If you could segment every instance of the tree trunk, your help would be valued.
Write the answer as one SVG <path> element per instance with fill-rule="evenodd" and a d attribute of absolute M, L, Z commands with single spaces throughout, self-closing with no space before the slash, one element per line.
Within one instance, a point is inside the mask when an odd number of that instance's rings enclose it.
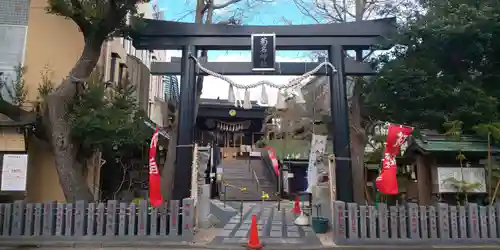
<path fill-rule="evenodd" d="M 0 97 L 0 113 L 5 115 L 11 119 L 15 121 L 35 121 L 36 119 L 36 115 L 35 113 L 31 111 L 27 111 L 18 106 L 4 100 L 3 101 Z"/>
<path fill-rule="evenodd" d="M 169 142 L 166 159 L 163 168 L 161 172 L 162 180 L 161 188 L 163 197 L 166 200 L 170 200 L 173 192 L 176 160 L 177 138 L 177 122 L 174 122 L 170 134 L 171 138 Z M 205 4 L 204 0 L 197 0 L 195 19 L 195 23 L 202 23 L 203 19 L 204 12 L 203 11 Z M 203 84 L 203 78 L 198 77 L 196 82 L 196 86 L 197 94 L 195 107 L 194 116 L 197 117 L 198 108 Z M 177 120 L 178 115 L 176 115 Z"/>
<path fill-rule="evenodd" d="M 365 139 L 365 132 L 361 124 L 360 95 L 362 90 L 362 84 L 358 79 L 356 81 L 351 102 L 350 118 L 351 130 L 350 136 L 351 138 L 351 148 L 352 170 L 353 181 L 354 185 L 353 189 L 354 201 L 357 203 L 361 204 L 365 202 L 365 198 L 364 191 L 366 185 L 364 175 L 364 161 Z M 364 186 L 360 186 L 361 183 Z"/>
<path fill-rule="evenodd" d="M 365 193 L 366 184 L 365 179 L 364 154 L 365 148 L 365 138 L 366 132 L 362 125 L 361 108 L 362 104 L 361 95 L 363 87 L 363 81 L 359 76 L 355 80 L 355 84 L 353 91 L 350 116 L 351 120 L 351 148 L 352 170 L 353 181 L 354 185 L 353 190 L 354 201 L 359 204 L 362 204 L 366 202 Z M 365 8 L 365 0 L 355 0 L 355 17 L 356 21 L 362 21 Z M 356 59 L 359 63 L 363 61 L 363 50 L 356 50 Z M 358 185 L 362 183 L 362 186 Z"/>
<path fill-rule="evenodd" d="M 72 202 L 78 200 L 92 200 L 93 197 L 84 178 L 83 172 L 83 165 L 77 160 L 78 148 L 71 138 L 70 124 L 66 119 L 66 110 L 67 104 L 73 100 L 77 93 L 78 84 L 82 84 L 94 69 L 99 59 L 102 42 L 93 42 L 95 43 L 86 42 L 81 56 L 69 75 L 56 90 L 48 95 L 47 99 L 48 119 L 50 122 L 51 144 L 53 148 L 59 180 L 65 197 L 68 202 Z"/>
<path fill-rule="evenodd" d="M 161 187 L 162 193 L 164 200 L 170 200 L 172 196 L 174 180 L 175 172 L 176 157 L 177 141 L 177 122 L 174 123 L 170 132 L 171 139 L 169 141 L 168 145 L 166 158 L 161 174 L 162 179 L 161 182 Z"/>
<path fill-rule="evenodd" d="M 203 9 L 205 8 L 205 4 L 203 0 L 198 0 L 197 9 L 195 19 L 195 23 L 199 23 L 199 24 L 203 23 L 203 18 L 206 12 L 207 16 L 205 22 L 205 24 L 210 24 L 212 23 L 213 13 L 213 1 L 209 3 L 208 2 L 208 7 L 206 11 L 204 13 Z M 196 81 L 196 89 L 197 93 L 194 113 L 195 117 L 197 117 L 199 105 L 201 98 L 202 91 L 203 87 L 204 76 L 202 75 L 198 75 Z M 208 56 L 207 50 L 203 50 L 202 52 L 201 50 L 201 57 L 203 58 Z M 208 62 L 208 57 L 207 60 Z"/>

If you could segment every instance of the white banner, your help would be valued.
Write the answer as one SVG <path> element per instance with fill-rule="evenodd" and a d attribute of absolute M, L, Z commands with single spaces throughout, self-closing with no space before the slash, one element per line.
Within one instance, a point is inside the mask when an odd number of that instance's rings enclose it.
<path fill-rule="evenodd" d="M 319 158 L 324 154 L 326 146 L 327 136 L 313 134 L 311 143 L 308 166 L 307 175 L 308 186 L 306 192 L 312 193 L 312 187 L 317 185 L 317 178 L 318 172 L 317 167 L 318 163 L 317 162 Z"/>
<path fill-rule="evenodd" d="M 1 180 L 1 184 L 0 191 L 25 191 L 26 189 L 27 178 L 28 156 L 27 154 L 5 154 L 3 157 L 2 173 Z"/>

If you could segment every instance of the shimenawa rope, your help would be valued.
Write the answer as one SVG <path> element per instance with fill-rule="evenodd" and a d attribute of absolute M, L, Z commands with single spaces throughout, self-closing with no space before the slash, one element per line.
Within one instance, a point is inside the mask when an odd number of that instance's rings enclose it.
<path fill-rule="evenodd" d="M 231 79 L 223 75 L 205 68 L 197 58 L 191 55 L 190 58 L 194 60 L 198 68 L 209 75 L 220 79 L 230 84 L 229 91 L 229 95 L 228 100 L 235 103 L 235 106 L 240 106 L 247 109 L 251 108 L 250 98 L 250 94 L 248 90 L 257 87 L 262 86 L 262 95 L 263 99 L 267 99 L 267 94 L 265 90 L 266 85 L 270 87 L 278 89 L 277 108 L 284 108 L 285 104 L 283 98 L 283 94 L 279 92 L 284 89 L 297 88 L 304 80 L 318 72 L 323 66 L 329 67 L 335 72 L 337 71 L 331 63 L 326 61 L 321 63 L 316 67 L 310 71 L 303 74 L 303 75 L 290 79 L 288 84 L 280 85 L 275 84 L 267 80 L 262 80 L 252 84 L 247 85 L 239 84 L 235 82 Z M 244 102 L 242 103 L 241 99 L 235 93 L 233 88 L 244 89 L 245 93 Z M 296 94 L 300 95 L 300 99 L 303 99 L 300 89 L 295 89 Z M 265 103 L 264 101 L 261 103 Z"/>

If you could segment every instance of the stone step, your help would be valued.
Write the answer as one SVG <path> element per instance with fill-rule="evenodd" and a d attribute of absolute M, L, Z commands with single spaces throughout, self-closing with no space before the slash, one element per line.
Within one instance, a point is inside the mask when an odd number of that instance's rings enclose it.
<path fill-rule="evenodd" d="M 276 191 L 276 187 L 275 183 L 267 178 L 265 166 L 262 165 L 262 161 L 260 159 L 252 160 L 250 163 L 251 170 L 249 170 L 249 162 L 244 159 L 238 159 L 236 160 L 228 161 L 221 163 L 224 173 L 223 175 L 224 181 L 230 185 L 226 190 L 226 200 L 241 200 L 254 201 L 261 200 L 261 192 L 263 191 L 269 194 L 271 200 L 278 198 L 274 195 Z M 257 184 L 254 178 L 254 170 L 259 182 L 259 188 Z M 243 193 L 239 189 L 243 187 L 248 191 Z"/>

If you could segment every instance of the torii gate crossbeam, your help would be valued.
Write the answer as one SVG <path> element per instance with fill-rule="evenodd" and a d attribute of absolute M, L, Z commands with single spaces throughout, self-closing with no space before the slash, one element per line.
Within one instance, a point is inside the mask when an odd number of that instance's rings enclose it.
<path fill-rule="evenodd" d="M 377 45 L 384 45 L 379 49 L 390 48 L 390 44 L 385 44 L 386 37 L 396 32 L 395 18 L 331 24 L 276 26 L 238 26 L 218 24 L 204 24 L 184 23 L 147 19 L 140 20 L 140 29 L 131 35 L 134 47 L 138 49 L 159 50 L 169 49 L 176 50 L 182 50 L 182 57 L 180 65 L 181 80 L 178 125 L 178 131 L 175 179 L 174 187 L 174 199 L 181 199 L 189 196 L 192 154 L 192 149 L 184 145 L 192 145 L 194 138 L 195 119 L 194 114 L 196 98 L 196 64 L 189 56 L 196 56 L 200 50 L 249 50 L 251 46 L 251 34 L 273 33 L 276 37 L 276 50 L 328 50 L 328 60 L 336 67 L 337 73 L 329 70 L 330 86 L 330 100 L 332 120 L 333 146 L 336 157 L 336 171 L 337 199 L 346 202 L 353 202 L 353 187 L 352 170 L 350 156 L 350 143 L 347 100 L 346 95 L 346 69 L 345 50 L 365 50 Z"/>

